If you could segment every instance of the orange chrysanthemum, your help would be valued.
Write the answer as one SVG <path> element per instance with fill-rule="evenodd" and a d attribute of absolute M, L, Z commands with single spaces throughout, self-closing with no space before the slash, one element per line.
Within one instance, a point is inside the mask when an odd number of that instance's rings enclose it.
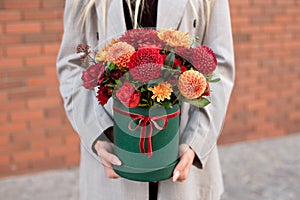
<path fill-rule="evenodd" d="M 117 58 L 118 59 L 115 59 L 114 63 L 119 67 L 127 67 L 129 62 L 130 62 L 130 58 L 133 54 L 135 52 L 128 52 L 126 53 L 125 53 Z"/>
<path fill-rule="evenodd" d="M 171 94 L 173 91 L 170 84 L 167 82 L 163 82 L 153 87 L 148 89 L 150 92 L 151 90 L 153 94 L 151 98 L 154 99 L 156 98 L 157 102 L 164 101 L 166 99 L 170 99 L 171 95 Z"/>
<path fill-rule="evenodd" d="M 169 29 L 171 30 L 162 30 L 158 31 L 158 37 L 163 41 L 167 43 L 167 45 L 171 46 L 172 47 L 186 47 L 186 48 L 190 47 L 191 43 L 191 40 L 187 33 L 182 32 L 177 30 L 173 30 Z"/>
<path fill-rule="evenodd" d="M 119 42 L 114 44 L 108 49 L 107 54 L 107 59 L 109 62 L 113 62 L 119 66 L 122 64 L 122 66 L 127 66 L 128 63 L 130 59 L 130 57 L 135 51 L 134 47 L 125 42 Z"/>
<path fill-rule="evenodd" d="M 195 99 L 200 97 L 205 91 L 207 84 L 206 78 L 200 72 L 193 70 L 189 70 L 187 71 L 186 71 L 180 75 L 178 83 L 178 87 L 181 93 L 185 98 L 190 99 Z"/>

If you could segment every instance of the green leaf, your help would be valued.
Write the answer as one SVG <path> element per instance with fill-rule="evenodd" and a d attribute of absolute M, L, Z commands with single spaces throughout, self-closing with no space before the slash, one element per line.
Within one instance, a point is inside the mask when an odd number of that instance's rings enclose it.
<path fill-rule="evenodd" d="M 116 69 L 116 65 L 115 64 L 111 62 L 108 67 L 109 71 L 111 71 L 115 69 Z"/>
<path fill-rule="evenodd" d="M 194 105 L 199 108 L 202 108 L 206 106 L 211 103 L 209 100 L 203 97 L 199 99 L 183 99 L 183 101 L 184 101 L 193 105 Z"/>
<path fill-rule="evenodd" d="M 221 80 L 220 78 L 215 78 L 217 79 L 209 80 L 209 82 L 215 83 L 213 82 L 217 82 Z"/>
<path fill-rule="evenodd" d="M 139 106 L 142 107 L 148 107 L 148 104 L 144 104 L 140 103 Z"/>
<path fill-rule="evenodd" d="M 107 87 L 111 87 L 114 88 L 115 86 L 115 84 L 109 83 L 111 84 L 106 84 Z"/>
<path fill-rule="evenodd" d="M 165 63 L 165 65 L 172 67 L 173 67 L 175 58 L 175 53 L 174 52 L 170 52 L 166 58 Z"/>
<path fill-rule="evenodd" d="M 152 79 L 148 82 L 147 89 L 159 84 L 160 83 L 163 81 L 161 78 L 156 78 L 158 79 Z"/>

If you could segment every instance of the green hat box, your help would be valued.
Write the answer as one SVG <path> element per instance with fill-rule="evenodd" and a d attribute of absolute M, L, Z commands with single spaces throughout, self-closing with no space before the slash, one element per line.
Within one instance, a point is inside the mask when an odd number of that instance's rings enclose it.
<path fill-rule="evenodd" d="M 179 116 L 180 108 L 178 104 L 169 109 L 166 109 L 160 106 L 128 108 L 122 105 L 118 100 L 114 100 L 114 154 L 119 157 L 122 163 L 122 166 L 113 166 L 116 173 L 122 177 L 131 180 L 145 182 L 154 182 L 164 180 L 170 178 L 178 161 L 179 135 Z M 143 137 L 144 139 L 144 144 L 142 145 L 144 148 L 144 152 L 140 149 L 140 142 Z M 149 121 L 143 126 L 144 121 L 149 115 L 152 120 Z M 150 146 L 152 146 L 152 151 Z"/>

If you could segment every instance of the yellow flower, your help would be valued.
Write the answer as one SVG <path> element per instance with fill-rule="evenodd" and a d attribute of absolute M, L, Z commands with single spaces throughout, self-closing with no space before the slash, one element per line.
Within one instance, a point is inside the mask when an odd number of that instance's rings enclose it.
<path fill-rule="evenodd" d="M 189 48 L 191 44 L 191 40 L 188 34 L 189 33 L 185 33 L 177 30 L 168 29 L 170 30 L 162 30 L 158 31 L 158 36 L 162 41 L 166 42 L 169 46 L 174 47 L 180 47 L 178 46 Z"/>
<path fill-rule="evenodd" d="M 165 99 L 169 99 L 170 101 L 171 94 L 173 91 L 170 84 L 167 82 L 163 82 L 153 87 L 148 89 L 150 92 L 151 90 L 153 94 L 151 98 L 154 99 L 156 98 L 157 102 L 164 101 Z"/>

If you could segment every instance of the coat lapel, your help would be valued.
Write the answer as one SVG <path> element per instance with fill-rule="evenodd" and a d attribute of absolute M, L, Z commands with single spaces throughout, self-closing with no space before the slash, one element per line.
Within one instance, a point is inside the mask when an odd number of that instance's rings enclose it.
<path fill-rule="evenodd" d="M 188 0 L 175 0 L 177 1 L 171 0 L 159 0 L 158 2 L 157 21 L 157 27 L 158 29 L 165 28 L 173 28 L 178 29 L 179 26 L 185 10 L 186 5 Z"/>
<path fill-rule="evenodd" d="M 97 15 L 98 17 L 98 23 L 100 38 L 104 38 L 109 39 L 113 38 L 120 34 L 124 33 L 126 30 L 126 25 L 125 21 L 123 8 L 123 4 L 122 0 L 104 0 L 104 1 L 108 2 L 106 4 L 106 25 L 104 29 L 103 22 L 103 9 L 102 11 L 103 0 L 97 0 L 95 2 Z"/>
<path fill-rule="evenodd" d="M 106 27 L 104 32 L 102 22 L 103 17 L 102 10 L 103 0 L 95 0 L 96 8 L 98 18 L 98 22 L 100 38 L 107 38 L 109 39 L 113 37 L 126 31 L 126 23 L 124 17 L 123 4 L 123 0 L 106 0 Z M 158 0 L 157 21 L 157 29 L 166 28 L 173 28 L 177 29 L 179 26 L 185 10 L 186 5 L 188 0 Z"/>

